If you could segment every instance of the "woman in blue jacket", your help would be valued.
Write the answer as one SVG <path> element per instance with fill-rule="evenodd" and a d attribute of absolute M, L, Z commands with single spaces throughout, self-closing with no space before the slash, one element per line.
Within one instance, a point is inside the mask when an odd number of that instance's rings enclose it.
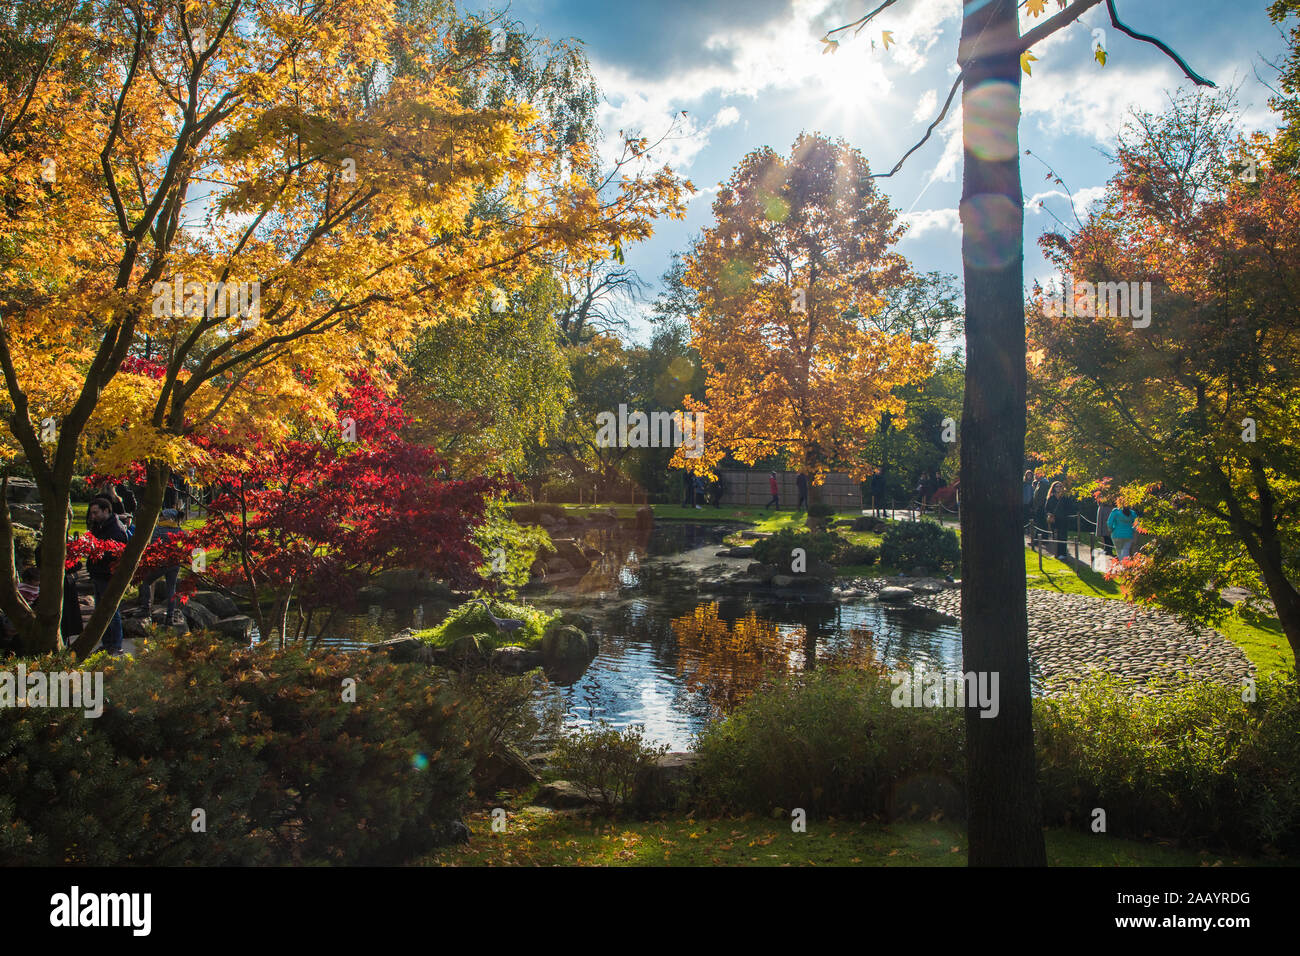
<path fill-rule="evenodd" d="M 1138 515 L 1126 502 L 1111 511 L 1106 520 L 1117 555 L 1120 561 L 1129 556 L 1135 533 L 1134 525 Z"/>

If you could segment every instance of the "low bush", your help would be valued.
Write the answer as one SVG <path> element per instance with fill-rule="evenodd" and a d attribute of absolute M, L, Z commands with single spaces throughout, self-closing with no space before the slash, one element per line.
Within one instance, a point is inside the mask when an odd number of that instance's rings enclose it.
<path fill-rule="evenodd" d="M 825 531 L 797 531 L 786 528 L 768 537 L 759 539 L 754 544 L 753 556 L 759 563 L 788 566 L 791 560 L 791 553 L 794 548 L 801 548 L 805 550 L 808 560 L 829 561 L 837 548 L 842 544 L 842 538 Z"/>
<path fill-rule="evenodd" d="M 879 549 L 873 546 L 852 544 L 846 541 L 842 546 L 838 547 L 832 557 L 832 563 L 837 566 L 861 565 L 866 566 L 875 564 L 879 557 Z"/>
<path fill-rule="evenodd" d="M 836 509 L 832 505 L 824 503 L 811 503 L 807 509 L 807 517 L 820 519 L 833 517 L 836 513 Z"/>
<path fill-rule="evenodd" d="M 956 790 L 961 788 L 964 734 L 962 712 L 954 708 L 895 708 L 890 702 L 894 687 L 886 674 L 873 670 L 830 670 L 782 682 L 751 697 L 724 720 L 707 728 L 697 741 L 703 805 L 706 812 L 771 812 L 801 807 L 811 814 L 869 818 L 886 813 L 897 785 L 918 774 L 951 779 Z"/>
<path fill-rule="evenodd" d="M 476 601 L 463 604 L 453 610 L 442 623 L 435 627 L 418 632 L 418 637 L 435 646 L 444 647 L 467 635 L 481 635 L 494 647 L 516 645 L 526 647 L 539 647 L 547 625 L 558 617 L 558 613 L 549 613 L 528 605 L 510 603 L 497 599 L 485 598 L 494 617 L 520 619 L 525 622 L 523 627 L 511 633 L 499 631 L 484 606 Z"/>
<path fill-rule="evenodd" d="M 602 720 L 593 728 L 580 730 L 561 736 L 555 746 L 553 763 L 562 774 L 590 797 L 599 800 L 607 815 L 627 805 L 638 775 L 652 767 L 668 750 L 667 745 L 651 745 L 644 742 L 644 725 L 636 724 L 620 730 Z"/>
<path fill-rule="evenodd" d="M 293 862 L 388 863 L 408 860 L 432 847 L 467 795 L 473 759 L 457 700 L 426 672 L 369 654 L 314 654 L 303 648 L 235 648 L 223 640 L 198 637 L 150 642 L 136 658 L 86 661 L 102 672 L 106 703 L 97 719 L 69 709 L 0 708 L 0 865 L 238 865 Z M 28 671 L 73 671 L 77 666 L 65 655 L 28 660 Z"/>
<path fill-rule="evenodd" d="M 1094 807 L 1106 810 L 1107 833 L 1133 838 L 1154 835 L 1205 847 L 1256 850 L 1271 847 L 1290 853 L 1300 849 L 1300 689 L 1293 675 L 1259 679 L 1254 702 L 1242 702 L 1242 688 L 1197 682 L 1158 696 L 1135 698 L 1111 676 L 1095 676 L 1079 685 L 1074 695 L 1035 701 L 1035 730 L 1046 821 L 1089 827 Z"/>
<path fill-rule="evenodd" d="M 909 570 L 917 566 L 922 566 L 935 570 L 952 570 L 959 566 L 961 558 L 959 539 L 953 530 L 942 526 L 936 522 L 922 520 L 890 523 L 884 532 L 880 549 L 880 562 L 890 568 Z"/>
<path fill-rule="evenodd" d="M 1105 809 L 1108 835 L 1136 839 L 1158 837 L 1220 852 L 1300 852 L 1300 685 L 1293 674 L 1258 679 L 1254 701 L 1242 702 L 1242 688 L 1197 682 L 1142 698 L 1110 676 L 1093 676 L 1067 694 L 1034 700 L 1034 730 L 1045 824 L 1091 828 L 1094 808 Z M 958 791 L 964 790 L 964 719 L 960 708 L 895 708 L 890 704 L 894 686 L 880 671 L 828 670 L 781 682 L 752 696 L 725 719 L 706 728 L 697 741 L 703 812 L 770 812 L 798 807 L 824 815 L 868 817 L 885 813 L 903 785 L 937 778 Z"/>

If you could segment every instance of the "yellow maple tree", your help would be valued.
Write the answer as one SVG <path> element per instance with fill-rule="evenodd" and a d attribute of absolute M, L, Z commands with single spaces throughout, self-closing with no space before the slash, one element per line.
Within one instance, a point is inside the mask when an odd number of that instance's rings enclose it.
<path fill-rule="evenodd" d="M 682 183 L 669 169 L 621 166 L 601 183 L 590 150 L 570 147 L 562 170 L 555 136 L 530 105 L 508 101 L 472 106 L 461 91 L 483 67 L 476 58 L 454 57 L 450 32 L 389 0 L 326 0 L 303 6 L 208 0 L 111 0 L 57 32 L 29 87 L 20 120 L 0 130 L 0 189 L 9 213 L 0 225 L 1 453 L 7 466 L 30 470 L 43 506 L 41 594 L 61 595 L 67 503 L 75 469 L 87 465 L 110 474 L 132 461 L 147 465 L 135 536 L 76 648 L 92 648 L 130 579 L 156 518 L 170 469 L 207 466 L 194 437 L 277 436 L 291 412 L 317 410 L 353 370 L 391 368 L 420 326 L 472 312 L 494 290 L 525 281 L 558 254 L 577 260 L 608 257 L 611 248 L 649 236 L 656 215 L 683 216 Z M 43 599 L 34 613 L 2 573 L 0 603 L 33 651 L 57 648 L 60 601 Z"/>

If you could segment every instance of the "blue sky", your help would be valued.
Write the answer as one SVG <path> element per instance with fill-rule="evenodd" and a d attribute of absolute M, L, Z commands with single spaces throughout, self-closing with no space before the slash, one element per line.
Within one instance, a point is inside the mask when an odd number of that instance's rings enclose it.
<path fill-rule="evenodd" d="M 932 121 L 952 82 L 960 21 L 960 0 L 902 0 L 878 16 L 871 27 L 827 56 L 819 39 L 828 29 L 854 20 L 876 3 L 866 0 L 514 0 L 508 13 L 546 37 L 582 39 L 604 97 L 599 120 L 612 146 L 619 129 L 637 130 L 654 140 L 671 133 L 656 157 L 691 179 L 697 189 L 684 222 L 661 221 L 652 240 L 625 249 L 627 262 L 656 288 L 673 252 L 685 250 L 692 236 L 711 222 L 712 194 L 746 152 L 766 144 L 786 154 L 802 129 L 842 137 L 865 153 L 874 171 L 890 169 Z M 1113 169 L 1104 155 L 1131 108 L 1159 111 L 1173 88 L 1192 85 L 1160 50 L 1114 31 L 1102 5 L 1033 49 L 1032 75 L 1023 77 L 1021 144 L 1052 165 L 1081 205 L 1097 195 Z M 1264 60 L 1276 60 L 1285 47 L 1283 35 L 1267 18 L 1265 0 L 1117 0 L 1120 17 L 1135 31 L 1156 34 L 1217 85 L 1236 88 L 1245 129 L 1271 129 L 1275 124 L 1266 104 L 1275 73 Z M 897 176 L 879 182 L 911 226 L 899 249 L 921 270 L 937 269 L 959 275 L 960 111 L 955 104 L 946 122 Z M 1026 283 L 1050 274 L 1034 240 L 1059 219 L 1072 222 L 1069 200 L 1033 156 L 1021 156 L 1026 208 Z M 1093 59 L 1094 29 L 1109 54 L 1104 68 Z M 893 43 L 884 49 L 882 31 L 891 30 Z M 634 337 L 645 338 L 645 325 L 633 326 Z"/>

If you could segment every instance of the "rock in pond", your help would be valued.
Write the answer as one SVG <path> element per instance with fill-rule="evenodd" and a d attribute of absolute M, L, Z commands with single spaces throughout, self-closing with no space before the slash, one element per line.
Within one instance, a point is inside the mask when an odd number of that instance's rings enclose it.
<path fill-rule="evenodd" d="M 913 597 L 914 593 L 911 589 L 903 587 L 891 586 L 882 588 L 877 595 L 879 601 L 887 603 L 904 604 L 910 603 Z"/>
<path fill-rule="evenodd" d="M 541 650 L 545 660 L 566 663 L 584 662 L 590 660 L 595 654 L 592 643 L 584 632 L 575 626 L 564 624 L 548 627 L 543 637 Z"/>
<path fill-rule="evenodd" d="M 200 605 L 213 613 L 218 619 L 233 617 L 239 615 L 239 608 L 234 600 L 228 596 L 214 591 L 198 591 L 190 596 L 189 603 Z"/>
<path fill-rule="evenodd" d="M 522 673 L 543 665 L 543 656 L 542 651 L 515 646 L 507 646 L 494 649 L 491 656 L 493 668 L 506 673 Z"/>
<path fill-rule="evenodd" d="M 246 615 L 234 615 L 216 621 L 213 627 L 225 636 L 243 641 L 251 640 L 253 625 L 252 619 Z"/>

